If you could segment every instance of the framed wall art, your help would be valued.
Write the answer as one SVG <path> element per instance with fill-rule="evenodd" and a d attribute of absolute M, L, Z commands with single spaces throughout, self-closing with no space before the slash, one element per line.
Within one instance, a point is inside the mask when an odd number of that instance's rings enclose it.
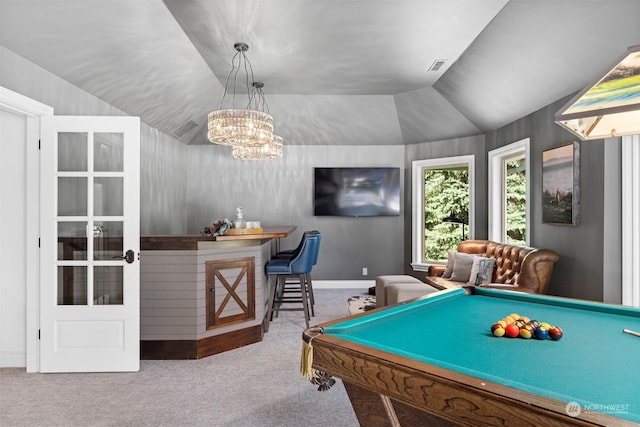
<path fill-rule="evenodd" d="M 577 225 L 579 221 L 579 146 L 579 142 L 574 142 L 546 150 L 542 153 L 542 222 L 548 224 L 571 225 Z"/>

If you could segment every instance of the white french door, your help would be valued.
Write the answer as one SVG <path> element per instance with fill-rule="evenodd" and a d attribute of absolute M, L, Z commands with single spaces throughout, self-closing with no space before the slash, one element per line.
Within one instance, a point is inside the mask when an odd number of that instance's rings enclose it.
<path fill-rule="evenodd" d="M 134 117 L 50 116 L 42 118 L 40 188 L 41 199 L 40 286 L 40 372 L 98 372 L 139 370 L 139 207 L 140 121 Z"/>

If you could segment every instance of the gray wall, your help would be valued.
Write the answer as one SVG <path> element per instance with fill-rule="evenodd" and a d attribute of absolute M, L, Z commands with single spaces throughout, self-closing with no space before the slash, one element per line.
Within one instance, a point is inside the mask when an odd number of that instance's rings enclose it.
<path fill-rule="evenodd" d="M 175 139 L 159 132 L 142 123 L 141 128 L 141 234 L 184 234 L 186 230 L 186 179 L 184 171 L 187 147 Z M 118 116 L 127 114 L 62 79 L 5 48 L 0 45 L 0 84 L 4 87 L 54 108 L 54 115 L 103 115 Z"/>
<path fill-rule="evenodd" d="M 295 246 L 303 230 L 318 229 L 323 232 L 322 249 L 314 278 L 328 280 L 370 279 L 382 274 L 411 273 L 411 162 L 415 160 L 469 154 L 476 154 L 476 238 L 487 238 L 486 176 L 486 155 L 488 151 L 527 137 L 531 139 L 532 171 L 532 245 L 557 250 L 561 258 L 554 271 L 548 293 L 572 297 L 617 302 L 620 296 L 620 138 L 580 143 L 581 157 L 581 220 L 575 227 L 541 224 L 541 156 L 543 150 L 576 140 L 553 122 L 553 115 L 564 103 L 568 97 L 497 130 L 480 136 L 400 146 L 286 146 L 284 159 L 273 162 L 243 162 L 233 160 L 228 148 L 216 146 L 188 146 L 142 123 L 141 132 L 141 233 L 148 235 L 196 233 L 213 219 L 234 217 L 236 206 L 244 206 L 246 219 L 262 220 L 265 225 L 292 224 L 298 226 L 298 232 L 283 242 L 283 246 Z M 404 208 L 400 217 L 367 218 L 337 218 L 313 217 L 311 209 L 312 170 L 314 166 L 395 166 L 404 168 Z M 123 112 L 0 46 L 0 85 L 53 107 L 57 115 L 126 115 Z M 369 276 L 361 276 L 361 267 L 369 267 Z"/>
<path fill-rule="evenodd" d="M 272 161 L 239 161 L 232 158 L 230 148 L 216 145 L 190 146 L 188 153 L 187 183 L 188 233 L 197 233 L 212 220 L 228 218 L 232 220 L 236 217 L 235 207 L 243 206 L 245 220 L 260 220 L 263 226 L 284 225 L 297 225 L 296 233 L 281 242 L 284 248 L 296 247 L 303 231 L 316 229 L 322 232 L 321 250 L 318 264 L 314 269 L 314 279 L 326 280 L 372 279 L 379 275 L 403 272 L 403 241 L 404 213 L 396 217 L 353 218 L 349 217 L 313 217 L 313 167 L 373 166 L 404 167 L 404 146 L 287 146 L 286 141 L 283 159 Z M 362 267 L 368 267 L 368 276 L 362 276 Z"/>
<path fill-rule="evenodd" d="M 488 151 L 525 138 L 529 136 L 531 143 L 532 214 L 531 227 L 531 246 L 549 248 L 559 253 L 561 259 L 555 266 L 548 294 L 603 301 L 604 297 L 604 246 L 619 250 L 621 243 L 621 233 L 608 235 L 605 243 L 604 229 L 606 223 L 614 230 L 620 222 L 620 208 L 611 207 L 605 211 L 605 188 L 619 192 L 616 182 L 620 179 L 620 162 L 617 166 L 609 164 L 609 175 L 605 183 L 605 141 L 600 140 L 580 142 L 580 219 L 578 224 L 574 226 L 542 224 L 541 194 L 542 176 L 542 152 L 547 149 L 578 140 L 553 122 L 553 116 L 571 97 L 567 97 L 549 105 L 515 122 L 487 134 L 486 145 Z M 620 289 L 620 281 L 613 280 L 607 286 Z M 608 299 L 615 299 L 617 292 L 611 289 Z M 620 144 L 619 139 L 614 139 L 606 143 Z M 620 265 L 606 267 L 620 271 Z M 615 195 L 610 196 L 615 200 Z"/>

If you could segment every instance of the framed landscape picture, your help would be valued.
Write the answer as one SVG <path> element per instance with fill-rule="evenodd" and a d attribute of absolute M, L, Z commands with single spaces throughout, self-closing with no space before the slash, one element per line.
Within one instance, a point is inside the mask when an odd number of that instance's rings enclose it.
<path fill-rule="evenodd" d="M 566 225 L 576 225 L 579 220 L 579 145 L 577 141 L 568 144 L 543 151 L 542 160 L 542 223 Z"/>

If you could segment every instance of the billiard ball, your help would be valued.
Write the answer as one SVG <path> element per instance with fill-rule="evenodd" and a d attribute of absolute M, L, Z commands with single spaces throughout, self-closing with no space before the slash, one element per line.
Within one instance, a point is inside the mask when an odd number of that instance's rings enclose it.
<path fill-rule="evenodd" d="M 514 324 L 519 328 L 521 328 L 527 323 L 523 321 L 519 319 L 520 320 L 515 321 Z"/>
<path fill-rule="evenodd" d="M 544 340 L 548 338 L 549 336 L 549 334 L 548 329 L 547 329 L 541 325 L 535 328 L 535 336 L 537 339 Z"/>
<path fill-rule="evenodd" d="M 500 337 L 504 336 L 505 332 L 505 330 L 503 326 L 501 324 L 497 323 L 492 325 L 491 330 L 492 334 L 497 337 Z"/>
<path fill-rule="evenodd" d="M 523 321 L 523 322 L 527 323 L 531 320 L 527 317 L 525 316 L 521 316 L 519 320 Z"/>
<path fill-rule="evenodd" d="M 519 329 L 519 335 L 521 338 L 528 339 L 532 338 L 533 334 L 532 333 L 532 329 L 526 326 Z"/>
<path fill-rule="evenodd" d="M 540 326 L 544 328 L 548 331 L 550 329 L 551 325 L 549 323 L 545 322 L 540 322 Z"/>
<path fill-rule="evenodd" d="M 563 332 L 561 328 L 557 326 L 551 326 L 548 332 L 549 336 L 552 340 L 558 340 L 562 338 L 563 336 Z"/>
<path fill-rule="evenodd" d="M 540 324 L 540 322 L 534 319 L 533 319 L 529 321 L 529 325 L 530 324 L 535 328 L 539 326 Z"/>
<path fill-rule="evenodd" d="M 496 323 L 502 326 L 502 328 L 506 327 L 507 325 L 507 323 L 503 320 L 501 320 L 497 322 Z"/>
<path fill-rule="evenodd" d="M 506 336 L 511 338 L 518 337 L 520 332 L 520 330 L 517 326 L 513 324 L 509 324 L 505 329 L 505 334 Z"/>

